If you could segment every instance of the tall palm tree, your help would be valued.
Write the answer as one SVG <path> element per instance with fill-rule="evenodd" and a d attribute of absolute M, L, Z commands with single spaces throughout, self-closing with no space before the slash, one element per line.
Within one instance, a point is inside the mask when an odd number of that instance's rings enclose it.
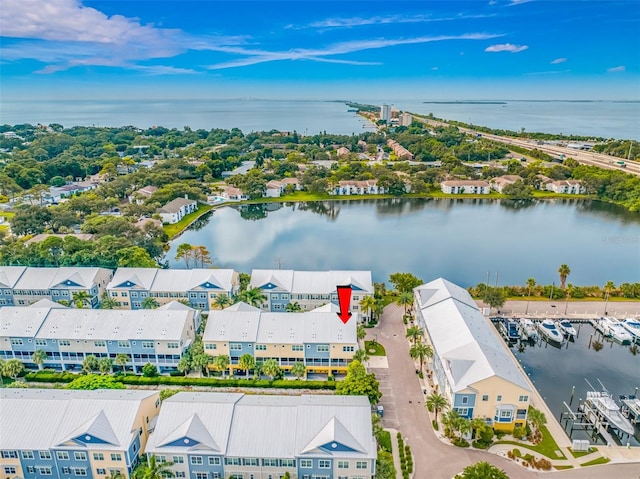
<path fill-rule="evenodd" d="M 43 349 L 39 349 L 34 351 L 32 355 L 32 359 L 33 363 L 37 365 L 39 370 L 41 370 L 45 361 L 46 361 L 47 357 L 46 353 Z"/>
<path fill-rule="evenodd" d="M 437 421 L 439 411 L 445 410 L 448 406 L 447 400 L 444 396 L 437 392 L 434 392 L 427 397 L 426 404 L 427 408 L 435 412 L 435 420 Z"/>
<path fill-rule="evenodd" d="M 445 428 L 449 430 L 449 434 L 446 435 L 449 437 L 450 433 L 458 430 L 458 424 L 460 417 L 458 412 L 454 409 L 448 409 L 442 416 L 441 420 Z"/>
<path fill-rule="evenodd" d="M 604 309 L 606 315 L 606 311 L 607 312 L 608 303 L 611 292 L 615 291 L 616 288 L 614 283 L 611 281 L 607 281 L 607 282 L 604 287 L 605 295 L 605 307 Z"/>
<path fill-rule="evenodd" d="M 411 326 L 413 327 L 408 328 L 406 332 L 406 338 L 408 338 L 412 341 L 414 345 L 424 336 L 424 333 L 420 327 L 416 326 Z"/>
<path fill-rule="evenodd" d="M 366 350 L 362 349 L 360 349 L 355 352 L 353 356 L 353 360 L 356 360 L 362 363 L 363 363 L 369 360 L 370 358 Z"/>
<path fill-rule="evenodd" d="M 357 328 L 357 337 L 358 341 L 359 341 L 363 340 L 366 336 L 366 330 L 363 325 L 358 325 Z"/>
<path fill-rule="evenodd" d="M 226 294 L 220 293 L 219 292 L 214 299 L 213 304 L 216 308 L 221 309 L 223 309 L 229 306 L 233 303 L 233 300 Z"/>
<path fill-rule="evenodd" d="M 302 378 L 306 376 L 306 368 L 303 361 L 296 361 L 291 368 L 291 374 L 293 374 L 298 379 Z"/>
<path fill-rule="evenodd" d="M 526 280 L 526 284 L 528 288 L 528 295 L 526 308 L 525 313 L 526 314 L 528 313 L 528 309 L 532 290 L 536 285 L 536 280 L 532 277 L 531 277 Z"/>
<path fill-rule="evenodd" d="M 285 311 L 290 312 L 300 312 L 303 310 L 302 309 L 298 302 L 294 302 L 292 303 L 288 303 L 285 308 Z"/>
<path fill-rule="evenodd" d="M 213 364 L 214 368 L 222 373 L 222 377 L 224 378 L 225 376 L 225 372 L 228 368 L 230 363 L 230 359 L 228 355 L 220 355 L 215 357 Z"/>
<path fill-rule="evenodd" d="M 148 459 L 148 463 L 136 470 L 134 477 L 134 479 L 164 479 L 168 477 L 175 477 L 175 475 L 171 469 L 173 462 L 158 462 L 155 455 L 151 455 Z"/>
<path fill-rule="evenodd" d="M 262 364 L 261 369 L 262 373 L 268 376 L 272 381 L 275 376 L 279 373 L 281 369 L 277 359 L 273 358 L 269 358 Z"/>
<path fill-rule="evenodd" d="M 80 290 L 81 291 L 76 291 L 72 293 L 72 302 L 76 308 L 83 308 L 91 305 L 91 300 L 92 296 L 86 291 Z"/>
<path fill-rule="evenodd" d="M 114 361 L 116 365 L 120 366 L 121 367 L 123 372 L 127 371 L 126 370 L 126 366 L 129 361 L 129 357 L 128 355 L 123 353 L 118 353 L 120 354 L 117 354 Z"/>
<path fill-rule="evenodd" d="M 159 303 L 157 299 L 153 297 L 149 296 L 145 297 L 141 305 L 143 310 L 144 309 L 155 309 L 159 307 Z"/>
<path fill-rule="evenodd" d="M 530 407 L 528 413 L 528 419 L 537 432 L 541 430 L 539 429 L 547 423 L 546 416 L 543 412 L 533 407 Z"/>
<path fill-rule="evenodd" d="M 242 370 L 246 372 L 246 376 L 248 379 L 249 371 L 256 368 L 256 363 L 255 358 L 250 354 L 247 353 L 242 355 L 239 359 L 237 367 Z"/>
<path fill-rule="evenodd" d="M 404 307 L 404 313 L 406 316 L 408 309 L 408 307 L 412 305 L 413 303 L 413 294 L 410 292 L 406 291 L 400 293 L 395 302 L 399 305 Z"/>
<path fill-rule="evenodd" d="M 422 373 L 423 365 L 426 358 L 433 358 L 433 350 L 429 345 L 419 342 L 413 345 L 410 350 L 410 354 L 413 359 L 418 359 L 420 367 L 420 373 Z"/>
<path fill-rule="evenodd" d="M 109 309 L 111 310 L 116 308 L 117 306 L 117 301 L 113 298 L 109 296 L 107 292 L 105 292 L 101 295 L 100 302 L 100 309 Z"/>
<path fill-rule="evenodd" d="M 256 307 L 260 307 L 263 302 L 267 300 L 266 296 L 262 294 L 261 288 L 251 288 L 253 289 L 248 289 L 242 292 L 236 297 L 238 301 L 242 301 L 252 306 Z"/>
<path fill-rule="evenodd" d="M 365 296 L 359 303 L 362 310 L 366 311 L 368 314 L 368 320 L 369 322 L 372 318 L 372 311 L 376 304 L 376 299 L 372 296 Z"/>
<path fill-rule="evenodd" d="M 571 271 L 568 265 L 564 264 L 563 264 L 559 267 L 558 271 L 560 278 L 560 285 L 561 289 L 565 289 L 565 283 L 568 276 L 570 275 Z"/>
<path fill-rule="evenodd" d="M 504 471 L 493 465 L 484 461 L 482 461 L 475 464 L 464 467 L 462 474 L 455 477 L 460 477 L 460 479 L 509 479 L 509 477 Z"/>
<path fill-rule="evenodd" d="M 567 284 L 566 294 L 566 298 L 564 314 L 567 315 L 568 303 L 574 291 L 574 285 L 570 283 Z"/>

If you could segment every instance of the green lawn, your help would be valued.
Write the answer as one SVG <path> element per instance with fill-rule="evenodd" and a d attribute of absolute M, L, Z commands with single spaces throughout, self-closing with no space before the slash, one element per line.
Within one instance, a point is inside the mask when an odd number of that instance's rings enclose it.
<path fill-rule="evenodd" d="M 559 470 L 563 470 L 572 469 L 575 467 L 571 465 L 561 465 L 559 466 L 554 466 L 554 469 Z"/>
<path fill-rule="evenodd" d="M 389 431 L 385 430 L 380 433 L 380 436 L 378 442 L 380 447 L 386 451 L 390 453 L 392 453 L 392 446 L 391 435 Z"/>
<path fill-rule="evenodd" d="M 573 456 L 573 457 L 578 458 L 579 458 L 597 451 L 599 450 L 595 447 L 590 447 L 588 451 L 573 451 L 570 447 L 569 450 Z"/>
<path fill-rule="evenodd" d="M 607 464 L 611 460 L 608 458 L 604 457 L 600 457 L 595 459 L 581 464 L 582 468 L 583 467 L 595 465 Z"/>
<path fill-rule="evenodd" d="M 165 231 L 169 237 L 171 239 L 180 233 L 190 225 L 194 221 L 209 211 L 214 207 L 210 205 L 204 205 L 200 204 L 198 210 L 186 216 L 180 221 L 178 223 L 165 225 L 163 227 Z"/>
<path fill-rule="evenodd" d="M 365 341 L 365 349 L 369 356 L 386 356 L 386 352 L 384 347 L 380 343 L 373 341 Z"/>
<path fill-rule="evenodd" d="M 543 439 L 539 444 L 535 445 L 524 444 L 524 443 L 513 441 L 497 441 L 496 444 L 510 444 L 529 449 L 539 453 L 551 459 L 566 459 L 565 454 L 557 455 L 555 451 L 559 451 L 559 447 L 554 439 L 545 426 L 541 426 L 541 430 L 543 435 Z"/>

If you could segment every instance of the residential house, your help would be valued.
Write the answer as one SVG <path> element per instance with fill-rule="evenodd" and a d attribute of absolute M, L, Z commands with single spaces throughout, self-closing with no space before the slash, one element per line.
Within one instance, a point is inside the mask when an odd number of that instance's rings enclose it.
<path fill-rule="evenodd" d="M 282 182 L 277 180 L 271 180 L 266 184 L 265 191 L 265 197 L 280 197 L 283 193 L 286 185 Z"/>
<path fill-rule="evenodd" d="M 130 203 L 143 204 L 152 194 L 156 192 L 158 188 L 155 186 L 149 185 L 135 191 L 130 195 L 129 195 L 128 199 Z"/>
<path fill-rule="evenodd" d="M 0 359 L 19 359 L 26 367 L 35 368 L 32 357 L 34 351 L 43 350 L 47 354 L 43 367 L 61 370 L 80 370 L 85 357 L 92 355 L 99 359 L 107 357 L 113 360 L 120 354 L 128 355 L 128 367 L 139 373 L 145 364 L 150 363 L 156 366 L 161 373 L 175 370 L 179 361 L 195 338 L 195 311 L 171 308 L 134 311 L 125 311 L 102 309 L 95 310 L 53 307 L 44 304 L 23 308 L 5 306 L 0 309 Z"/>
<path fill-rule="evenodd" d="M 361 312 L 364 320 L 369 320 L 369 311 L 362 311 L 360 303 L 366 296 L 373 296 L 374 292 L 370 271 L 309 271 L 279 270 L 264 270 L 256 269 L 251 272 L 250 288 L 259 288 L 267 298 L 261 307 L 266 311 L 276 312 L 285 310 L 290 303 L 298 303 L 302 310 L 309 311 L 330 302 L 338 305 L 337 285 L 347 285 L 352 287 L 352 294 L 350 307 L 351 311 Z"/>
<path fill-rule="evenodd" d="M 572 194 L 582 194 L 586 192 L 586 190 L 582 184 L 582 182 L 578 180 L 560 180 L 558 181 L 553 181 L 546 184 L 546 189 L 555 192 L 553 193 Z"/>
<path fill-rule="evenodd" d="M 149 297 L 153 298 L 161 305 L 174 301 L 183 301 L 193 308 L 207 311 L 216 308 L 216 297 L 221 294 L 232 298 L 239 291 L 239 275 L 236 271 L 229 269 L 168 269 L 146 268 L 118 268 L 111 281 L 106 288 L 110 297 L 115 300 L 118 309 L 141 309 L 145 298 Z"/>
<path fill-rule="evenodd" d="M 180 221 L 182 218 L 198 209 L 198 205 L 196 200 L 191 200 L 186 197 L 184 198 L 177 198 L 169 202 L 159 209 L 158 212 L 164 223 L 174 224 Z"/>
<path fill-rule="evenodd" d="M 414 289 L 414 306 L 417 324 L 423 331 L 434 352 L 432 363 L 433 379 L 454 410 L 464 418 L 480 418 L 497 430 L 512 431 L 517 426 L 524 426 L 533 389 L 530 383 L 492 324 L 482 316 L 475 302 L 466 290 L 444 279 L 440 278 Z"/>
<path fill-rule="evenodd" d="M 344 147 L 341 147 L 336 150 L 336 153 L 339 158 L 340 157 L 346 156 L 350 154 L 351 152 L 348 148 Z"/>
<path fill-rule="evenodd" d="M 288 312 L 270 313 L 241 302 L 223 310 L 210 312 L 203 337 L 205 352 L 214 357 L 221 355 L 229 356 L 231 370 L 238 369 L 239 357 L 248 353 L 258 361 L 275 358 L 283 369 L 289 370 L 297 362 L 303 362 L 309 372 L 344 373 L 358 348 L 358 344 L 356 332 L 358 319 L 357 313 L 344 324 L 335 311 L 329 308 L 304 312 Z"/>
<path fill-rule="evenodd" d="M 153 429 L 159 412 L 160 402 L 158 391 L 122 390 L 7 389 L 0 389 L 0 428 L 4 433 L 0 435 L 0 469 L 2 477 L 32 479 L 47 477 L 59 479 L 73 477 L 85 477 L 91 479 L 106 479 L 112 474 L 118 472 L 129 478 L 147 444 L 149 433 Z"/>
<path fill-rule="evenodd" d="M 553 182 L 553 180 L 545 175 L 539 174 L 537 175 L 536 176 L 536 188 L 539 190 L 547 190 L 547 185 Z"/>
<path fill-rule="evenodd" d="M 441 189 L 444 193 L 451 194 L 490 194 L 490 187 L 489 182 L 477 180 L 447 180 L 442 182 L 441 183 Z"/>
<path fill-rule="evenodd" d="M 26 245 L 42 242 L 51 237 L 59 238 L 63 240 L 68 237 L 73 237 L 83 241 L 88 241 L 93 240 L 94 236 L 93 234 L 83 233 L 72 233 L 60 234 L 46 233 L 42 233 L 34 236 L 25 242 Z"/>
<path fill-rule="evenodd" d="M 370 180 L 345 180 L 339 181 L 339 183 L 334 190 L 330 191 L 330 194 L 335 195 L 355 195 L 378 194 L 385 194 L 385 188 L 378 186 L 378 182 L 375 178 Z"/>
<path fill-rule="evenodd" d="M 291 478 L 306 479 L 370 478 L 374 476 L 377 453 L 377 446 L 372 430 L 371 407 L 367 398 L 362 396 L 302 395 L 246 395 L 242 393 L 181 392 L 163 401 L 156 427 L 147 444 L 146 453 L 164 461 L 170 461 L 173 474 L 178 478 L 217 479 L 231 478 L 276 479 L 288 473 Z"/>
<path fill-rule="evenodd" d="M 247 199 L 248 197 L 243 193 L 241 189 L 231 186 L 225 186 L 221 193 L 221 197 L 228 201 L 242 201 Z"/>
<path fill-rule="evenodd" d="M 74 301 L 74 293 L 87 293 L 86 305 L 96 309 L 100 301 L 100 297 L 105 290 L 113 274 L 111 270 L 103 268 L 85 267 L 69 267 L 47 268 L 16 266 L 0 266 L 0 305 L 27 306 L 43 298 L 47 298 L 57 302 L 63 300 L 70 303 Z"/>
<path fill-rule="evenodd" d="M 392 148 L 393 151 L 399 160 L 414 160 L 414 155 L 396 141 L 392 139 L 387 140 L 387 145 Z"/>
<path fill-rule="evenodd" d="M 497 177 L 490 180 L 490 187 L 499 193 L 502 193 L 505 186 L 514 184 L 517 181 L 523 181 L 523 178 L 518 175 L 505 175 Z"/>

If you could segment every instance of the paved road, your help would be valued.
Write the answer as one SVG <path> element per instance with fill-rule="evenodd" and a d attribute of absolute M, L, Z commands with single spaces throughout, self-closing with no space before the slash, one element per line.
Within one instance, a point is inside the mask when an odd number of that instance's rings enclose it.
<path fill-rule="evenodd" d="M 539 473 L 526 470 L 509 460 L 489 453 L 459 448 L 445 444 L 437 438 L 424 405 L 424 396 L 415 369 L 414 363 L 409 356 L 409 342 L 404 338 L 405 330 L 401 319 L 402 309 L 396 305 L 392 304 L 385 308 L 380 324 L 376 328 L 368 330 L 368 339 L 376 338 L 386 348 L 388 359 L 389 369 L 373 369 L 381 383 L 383 395 L 384 417 L 382 422 L 385 427 L 397 429 L 406 437 L 414 455 L 415 479 L 450 479 L 468 465 L 481 461 L 487 461 L 505 470 L 511 479 L 526 478 L 549 477 L 546 473 Z M 640 479 L 640 464 L 617 464 L 572 470 L 554 473 L 553 477 L 572 479 L 576 478 L 583 479 L 609 478 L 624 479 Z"/>

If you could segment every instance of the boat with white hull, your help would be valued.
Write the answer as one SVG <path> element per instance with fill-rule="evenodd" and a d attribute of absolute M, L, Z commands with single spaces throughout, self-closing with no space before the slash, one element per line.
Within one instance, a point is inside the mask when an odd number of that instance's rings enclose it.
<path fill-rule="evenodd" d="M 618 405 L 609 393 L 605 391 L 587 391 L 585 403 L 588 413 L 598 416 L 590 419 L 595 422 L 605 420 L 609 426 L 618 430 L 618 431 L 632 436 L 635 432 L 633 424 L 623 415 Z"/>
<path fill-rule="evenodd" d="M 640 320 L 632 318 L 626 318 L 621 323 L 622 327 L 633 337 L 634 342 L 640 343 Z"/>
<path fill-rule="evenodd" d="M 599 331 L 605 336 L 611 337 L 615 341 L 623 345 L 633 343 L 633 337 L 623 326 L 623 325 L 614 318 L 610 317 L 603 317 L 597 322 L 596 329 Z"/>
<path fill-rule="evenodd" d="M 539 337 L 536 327 L 534 322 L 527 318 L 520 318 L 518 322 L 520 331 L 523 338 L 533 341 L 537 341 Z"/>
<path fill-rule="evenodd" d="M 559 330 L 569 339 L 573 339 L 577 336 L 577 332 L 568 319 L 563 319 L 558 321 L 557 321 L 556 325 Z"/>
<path fill-rule="evenodd" d="M 546 319 L 539 323 L 538 322 L 538 327 L 541 334 L 547 341 L 557 344 L 562 345 L 564 337 L 562 333 L 558 329 L 554 321 L 550 319 Z"/>

